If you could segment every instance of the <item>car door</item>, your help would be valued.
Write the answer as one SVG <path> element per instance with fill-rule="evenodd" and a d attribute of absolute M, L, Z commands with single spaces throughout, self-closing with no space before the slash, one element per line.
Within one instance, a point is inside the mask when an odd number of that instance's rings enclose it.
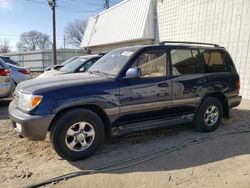
<path fill-rule="evenodd" d="M 144 121 L 153 119 L 166 117 L 170 109 L 171 105 L 171 81 L 168 77 L 168 65 L 166 49 L 162 48 L 156 49 L 151 50 L 146 50 L 140 53 L 130 67 L 131 68 L 136 67 L 140 68 L 141 74 L 140 78 L 130 79 L 122 79 L 120 82 L 120 94 L 119 98 L 120 104 L 120 117 L 116 123 L 120 125 L 121 124 L 127 124 L 139 121 Z"/>
<path fill-rule="evenodd" d="M 229 97 L 233 96 L 238 94 L 238 92 L 235 88 L 239 79 L 236 71 L 232 61 L 228 54 L 224 51 L 220 49 L 201 49 L 200 52 L 201 56 L 204 60 L 205 68 L 206 78 L 208 82 L 208 87 L 210 88 L 210 92 L 220 92 Z"/>
<path fill-rule="evenodd" d="M 198 50 L 197 49 L 183 48 L 174 48 L 170 50 L 170 56 L 172 72 L 172 100 L 172 112 L 176 115 L 192 114 L 196 108 L 204 94 L 207 93 L 206 81 L 204 73 L 204 66 Z"/>

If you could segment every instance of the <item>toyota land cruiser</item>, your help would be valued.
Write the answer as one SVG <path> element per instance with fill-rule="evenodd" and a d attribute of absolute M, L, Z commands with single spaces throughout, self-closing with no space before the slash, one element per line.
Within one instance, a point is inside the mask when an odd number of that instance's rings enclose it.
<path fill-rule="evenodd" d="M 41 140 L 45 139 L 47 132 L 50 131 L 52 144 L 59 155 L 68 160 L 76 160 L 83 159 L 91 155 L 103 141 L 105 135 L 116 136 L 127 133 L 166 126 L 192 122 L 198 131 L 214 131 L 220 124 L 223 117 L 229 117 L 229 110 L 240 104 L 241 99 L 239 95 L 240 81 L 232 59 L 226 49 L 217 45 L 205 43 L 175 42 L 165 42 L 160 44 L 128 47 L 113 50 L 96 62 L 86 73 L 63 75 L 55 77 L 29 80 L 18 85 L 14 94 L 14 100 L 10 103 L 9 112 L 14 129 L 23 136 L 33 140 Z"/>

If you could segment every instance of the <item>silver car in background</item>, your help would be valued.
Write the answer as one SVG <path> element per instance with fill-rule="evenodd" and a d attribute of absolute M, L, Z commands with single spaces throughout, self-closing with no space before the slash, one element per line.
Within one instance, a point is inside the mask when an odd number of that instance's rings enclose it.
<path fill-rule="evenodd" d="M 87 71 L 96 61 L 100 59 L 103 55 L 96 54 L 94 55 L 89 55 L 81 56 L 78 58 L 72 61 L 66 65 L 61 68 L 60 68 L 57 70 L 54 69 L 54 70 L 47 71 L 39 75 L 37 78 L 41 78 L 55 76 L 66 74 L 75 73 L 81 73 Z"/>
<path fill-rule="evenodd" d="M 61 68 L 66 65 L 72 61 L 73 61 L 79 57 L 80 56 L 74 56 L 70 58 L 63 62 L 64 63 L 49 66 L 44 69 L 44 71 L 57 70 Z"/>
<path fill-rule="evenodd" d="M 11 72 L 8 66 L 8 65 L 4 64 L 6 63 L 0 59 L 0 98 L 8 97 L 11 93 L 12 89 L 12 81 L 10 76 L 10 72 Z"/>
<path fill-rule="evenodd" d="M 14 87 L 21 82 L 32 78 L 31 73 L 30 75 L 30 70 L 27 68 L 18 66 L 19 64 L 15 61 L 10 58 L 11 57 L 4 56 L 0 56 L 0 60 L 1 60 L 6 63 L 9 67 L 11 71 L 11 78 L 13 82 L 14 86 Z"/>

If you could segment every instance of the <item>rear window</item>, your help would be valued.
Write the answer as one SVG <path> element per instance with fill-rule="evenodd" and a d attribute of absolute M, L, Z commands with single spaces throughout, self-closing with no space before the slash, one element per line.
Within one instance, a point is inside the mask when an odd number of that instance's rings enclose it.
<path fill-rule="evenodd" d="M 8 67 L 3 60 L 0 59 L 0 68 L 4 68 L 4 69 L 8 68 Z"/>
<path fill-rule="evenodd" d="M 178 49 L 171 50 L 172 69 L 173 75 L 192 74 L 198 73 L 202 73 L 202 64 L 199 55 L 198 50 L 187 50 L 179 49 Z"/>
<path fill-rule="evenodd" d="M 205 63 L 205 72 L 207 73 L 222 72 L 226 72 L 230 71 L 230 66 L 227 65 L 229 64 L 224 61 L 227 59 L 222 51 L 216 50 L 202 50 L 200 51 Z"/>

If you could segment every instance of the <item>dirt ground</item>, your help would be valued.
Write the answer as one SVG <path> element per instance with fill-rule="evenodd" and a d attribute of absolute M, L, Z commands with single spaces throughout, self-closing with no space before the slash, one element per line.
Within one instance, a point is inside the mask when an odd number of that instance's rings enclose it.
<path fill-rule="evenodd" d="M 113 187 L 125 188 L 136 187 L 140 188 L 153 187 L 164 187 L 168 188 L 175 187 L 205 187 L 210 188 L 215 187 L 246 188 L 250 188 L 250 133 L 224 134 L 229 132 L 243 130 L 250 130 L 250 101 L 243 101 L 239 107 L 231 111 L 231 117 L 229 120 L 225 119 L 220 127 L 216 132 L 210 133 L 201 133 L 197 132 L 189 125 L 183 125 L 165 129 L 144 132 L 128 135 L 124 137 L 110 140 L 108 138 L 95 155 L 85 160 L 76 162 L 69 162 L 61 159 L 53 150 L 48 137 L 45 142 L 38 142 L 30 141 L 24 138 L 20 138 L 11 128 L 7 113 L 7 108 L 9 103 L 8 99 L 0 101 L 0 187 L 22 187 L 61 175 L 71 172 L 88 169 L 95 169 L 124 160 L 147 154 L 184 143 L 191 139 L 200 138 L 209 136 L 215 138 L 199 143 L 199 142 L 187 145 L 176 151 L 156 157 L 153 159 L 139 164 L 113 171 L 82 176 L 65 180 L 61 182 L 50 184 L 46 187 L 83 187 L 88 188 L 93 187 L 100 188 L 104 187 L 108 188 Z M 137 161 L 132 161 L 123 165 L 129 165 Z"/>

